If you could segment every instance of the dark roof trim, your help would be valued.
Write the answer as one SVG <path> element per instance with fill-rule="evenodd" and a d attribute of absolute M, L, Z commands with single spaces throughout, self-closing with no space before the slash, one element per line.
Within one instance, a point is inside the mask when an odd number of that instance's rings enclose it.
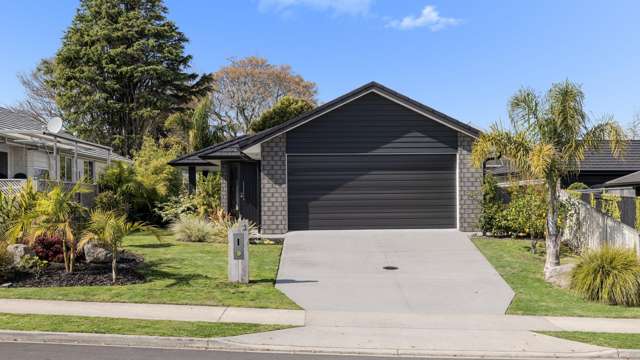
<path fill-rule="evenodd" d="M 604 183 L 605 187 L 612 186 L 636 185 L 640 185 L 640 171 L 636 171 L 638 172 L 631 173 L 620 177 L 615 179 L 610 180 Z"/>
<path fill-rule="evenodd" d="M 212 153 L 234 145 L 248 137 L 243 135 L 237 138 L 232 139 L 227 141 L 204 148 L 195 152 L 184 155 L 177 158 L 169 162 L 169 165 L 176 166 L 200 165 L 201 166 L 216 166 L 203 160 L 203 155 Z"/>
<path fill-rule="evenodd" d="M 480 130 L 473 127 L 399 93 L 376 82 L 371 82 L 322 105 L 300 116 L 282 124 L 258 133 L 239 144 L 242 150 L 252 146 L 269 140 L 279 135 L 306 123 L 324 114 L 344 105 L 369 93 L 374 92 L 387 98 L 442 124 L 475 138 L 481 134 Z"/>

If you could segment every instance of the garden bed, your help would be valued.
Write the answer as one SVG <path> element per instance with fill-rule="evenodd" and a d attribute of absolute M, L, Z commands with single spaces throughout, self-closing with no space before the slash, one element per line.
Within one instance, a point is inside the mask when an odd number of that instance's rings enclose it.
<path fill-rule="evenodd" d="M 124 242 L 124 249 L 141 256 L 145 259 L 135 269 L 146 281 L 118 286 L 107 285 L 103 286 L 73 286 L 0 288 L 0 298 L 27 299 L 41 299 L 87 301 L 206 305 L 291 309 L 300 309 L 297 305 L 274 287 L 282 246 L 278 245 L 251 245 L 249 253 L 250 257 L 250 283 L 246 285 L 229 283 L 227 277 L 227 244 L 189 243 L 175 241 L 172 236 L 163 236 L 161 243 L 151 234 L 138 234 L 127 237 Z"/>
<path fill-rule="evenodd" d="M 8 280 L 12 287 L 21 288 L 29 288 L 88 286 L 98 286 L 121 285 L 144 283 L 145 279 L 144 275 L 140 273 L 136 270 L 140 263 L 136 262 L 130 262 L 118 266 L 118 275 L 115 285 L 112 281 L 111 264 L 77 264 L 73 273 L 66 273 L 62 264 L 53 264 L 46 269 L 38 276 L 31 273 L 20 272 L 15 274 L 14 277 Z"/>

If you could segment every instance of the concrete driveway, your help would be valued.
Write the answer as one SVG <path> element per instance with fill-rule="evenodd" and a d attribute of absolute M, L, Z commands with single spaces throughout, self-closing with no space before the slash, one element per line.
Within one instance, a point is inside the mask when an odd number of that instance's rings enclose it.
<path fill-rule="evenodd" d="M 504 314 L 513 296 L 510 288 L 470 241 L 467 235 L 455 230 L 351 230 L 347 231 L 305 231 L 289 233 L 286 238 L 276 286 L 306 310 L 315 311 L 456 314 Z M 398 270 L 383 270 L 384 266 L 396 266 Z"/>

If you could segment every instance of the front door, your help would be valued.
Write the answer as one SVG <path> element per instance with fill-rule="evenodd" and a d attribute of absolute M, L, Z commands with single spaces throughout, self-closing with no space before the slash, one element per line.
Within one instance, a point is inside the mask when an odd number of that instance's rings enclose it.
<path fill-rule="evenodd" d="M 243 162 L 231 163 L 229 195 L 229 209 L 232 214 L 237 217 L 241 217 L 259 225 L 259 201 L 258 182 L 259 176 L 257 163 Z"/>

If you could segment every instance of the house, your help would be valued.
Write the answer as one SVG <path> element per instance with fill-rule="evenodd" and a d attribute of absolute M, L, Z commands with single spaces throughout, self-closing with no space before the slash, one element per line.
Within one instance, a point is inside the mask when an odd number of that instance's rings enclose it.
<path fill-rule="evenodd" d="M 581 182 L 592 188 L 598 188 L 605 187 L 608 182 L 618 178 L 635 172 L 640 171 L 640 140 L 630 140 L 622 157 L 617 157 L 613 156 L 607 142 L 596 151 L 592 150 L 586 152 L 584 158 L 580 163 L 580 170 L 562 179 L 562 186 L 565 187 L 574 182 Z M 493 173 L 499 182 L 505 183 L 509 181 L 509 178 L 518 175 L 509 165 L 506 159 L 488 160 L 486 167 L 487 171 Z"/>
<path fill-rule="evenodd" d="M 475 231 L 480 210 L 478 194 L 482 180 L 482 170 L 471 165 L 470 153 L 472 143 L 480 134 L 479 130 L 407 97 L 375 82 L 371 82 L 289 121 L 251 136 L 243 136 L 175 159 L 169 164 L 188 168 L 191 187 L 195 182 L 196 172 L 201 169 L 218 169 L 222 175 L 221 207 L 259 224 L 263 235 L 283 234 L 289 231 L 328 229 L 445 228 Z"/>
<path fill-rule="evenodd" d="M 637 171 L 608 181 L 603 184 L 603 188 L 605 188 L 605 191 L 609 193 L 616 193 L 625 196 L 640 196 L 640 171 Z"/>
<path fill-rule="evenodd" d="M 65 182 L 72 183 L 84 178 L 93 183 L 99 174 L 106 168 L 111 161 L 129 161 L 128 159 L 113 152 L 110 147 L 88 142 L 73 136 L 65 131 L 54 133 L 48 131 L 45 123 L 26 112 L 11 110 L 0 106 L 0 190 L 5 192 L 19 187 L 28 177 L 34 179 L 38 183 L 43 183 L 49 180 L 59 180 Z"/>

